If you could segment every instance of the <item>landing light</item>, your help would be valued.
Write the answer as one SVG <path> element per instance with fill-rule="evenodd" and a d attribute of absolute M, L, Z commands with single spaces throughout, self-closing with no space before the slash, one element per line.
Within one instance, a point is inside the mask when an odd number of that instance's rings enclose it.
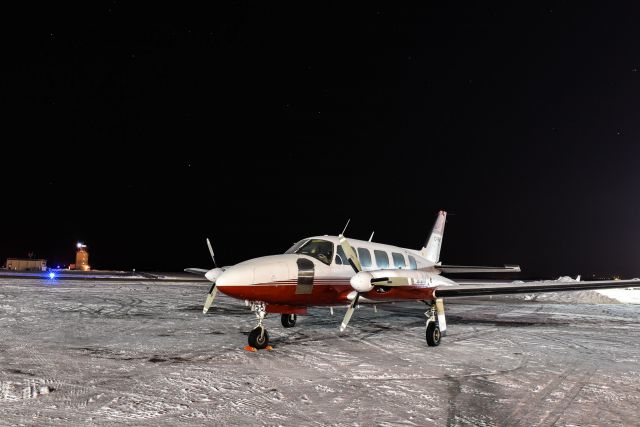
<path fill-rule="evenodd" d="M 54 272 L 50 272 L 48 275 L 49 279 L 53 280 L 54 278 L 55 280 L 56 274 Z"/>

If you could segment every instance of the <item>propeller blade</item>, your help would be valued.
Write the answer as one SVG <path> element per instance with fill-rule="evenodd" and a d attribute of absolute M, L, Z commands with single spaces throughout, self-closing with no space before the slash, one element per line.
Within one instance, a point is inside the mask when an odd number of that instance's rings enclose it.
<path fill-rule="evenodd" d="M 206 299 L 203 309 L 203 314 L 207 313 L 214 300 L 217 293 L 217 289 L 214 283 L 211 287 Z"/>
<path fill-rule="evenodd" d="M 346 328 L 351 318 L 357 304 L 360 294 L 356 292 L 356 295 L 354 299 L 349 307 L 346 312 L 340 327 L 340 331 L 343 332 Z"/>
<path fill-rule="evenodd" d="M 349 263 L 352 267 L 356 273 L 363 271 L 359 260 L 355 252 L 348 241 L 344 236 L 345 235 L 339 234 L 339 240 L 340 244 L 344 252 L 347 257 Z"/>
<path fill-rule="evenodd" d="M 215 267 L 217 268 L 217 266 L 214 255 L 214 250 L 213 252 L 212 246 L 208 237 L 206 240 L 208 248 L 210 253 Z"/>
<path fill-rule="evenodd" d="M 219 269 L 215 260 L 214 252 L 209 238 L 206 238 L 206 242 L 215 268 L 208 271 L 205 275 L 206 279 L 213 282 L 204 304 L 203 310 L 203 314 L 206 314 L 210 308 L 215 298 L 217 293 L 216 282 L 217 278 L 224 270 L 225 268 Z"/>
<path fill-rule="evenodd" d="M 356 274 L 362 271 L 362 267 L 358 258 L 355 252 L 350 244 L 343 234 L 339 234 L 339 242 L 344 252 L 347 257 L 349 263 L 354 270 Z M 360 292 L 357 292 L 355 297 L 351 304 L 347 310 L 344 317 L 340 327 L 341 332 L 345 330 L 352 316 L 360 296 Z"/>

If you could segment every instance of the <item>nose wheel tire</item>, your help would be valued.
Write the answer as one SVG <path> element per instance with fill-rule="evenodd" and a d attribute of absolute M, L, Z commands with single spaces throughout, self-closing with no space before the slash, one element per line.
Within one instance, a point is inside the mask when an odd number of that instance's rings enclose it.
<path fill-rule="evenodd" d="M 430 322 L 426 329 L 426 339 L 428 346 L 439 346 L 441 339 L 441 334 L 439 326 L 434 322 Z"/>
<path fill-rule="evenodd" d="M 294 327 L 296 323 L 297 318 L 297 314 L 282 314 L 281 317 L 281 322 L 283 327 L 288 328 Z"/>
<path fill-rule="evenodd" d="M 259 349 L 264 349 L 268 346 L 269 342 L 269 336 L 266 329 L 260 328 L 262 327 L 257 327 L 251 331 L 248 337 L 248 342 L 250 346 Z"/>

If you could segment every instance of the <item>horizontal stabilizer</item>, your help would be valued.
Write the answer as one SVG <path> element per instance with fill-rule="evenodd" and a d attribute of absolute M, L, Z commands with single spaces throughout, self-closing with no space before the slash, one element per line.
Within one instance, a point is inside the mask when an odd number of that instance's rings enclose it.
<path fill-rule="evenodd" d="M 551 281 L 543 281 L 521 282 L 503 283 L 469 284 L 450 286 L 440 286 L 435 289 L 435 298 L 448 297 L 480 296 L 485 295 L 500 295 L 524 293 L 551 292 L 604 289 L 635 287 L 640 287 L 640 279 L 632 279 L 630 280 L 588 281 L 565 281 L 561 280 Z"/>
<path fill-rule="evenodd" d="M 522 271 L 518 265 L 506 265 L 503 267 L 474 266 L 444 265 L 435 265 L 435 267 L 443 273 L 513 273 Z"/>

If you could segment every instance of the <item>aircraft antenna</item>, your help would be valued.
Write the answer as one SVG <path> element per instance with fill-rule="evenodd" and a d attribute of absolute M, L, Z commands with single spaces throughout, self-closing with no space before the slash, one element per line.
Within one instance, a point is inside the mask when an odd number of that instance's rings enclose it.
<path fill-rule="evenodd" d="M 372 242 L 372 241 L 375 231 L 372 231 L 371 235 L 368 241 L 371 242 Z"/>
<path fill-rule="evenodd" d="M 345 235 L 343 234 L 345 233 L 348 226 L 350 222 L 350 218 L 349 218 L 341 234 L 341 235 Z"/>

